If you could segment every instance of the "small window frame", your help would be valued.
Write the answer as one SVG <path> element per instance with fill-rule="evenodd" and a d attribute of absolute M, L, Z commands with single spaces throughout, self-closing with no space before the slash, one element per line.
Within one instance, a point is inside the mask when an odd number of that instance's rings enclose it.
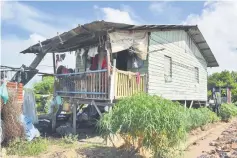
<path fill-rule="evenodd" d="M 164 56 L 164 78 L 166 83 L 172 82 L 172 57 L 165 55 Z M 168 75 L 167 75 L 165 66 L 165 62 L 168 61 L 169 59 L 169 66 L 170 70 Z"/>
<path fill-rule="evenodd" d="M 199 83 L 200 82 L 199 77 L 200 76 L 199 73 L 199 68 L 197 67 L 194 68 L 195 72 L 194 70 L 195 75 L 194 73 L 195 81 L 197 83 Z"/>

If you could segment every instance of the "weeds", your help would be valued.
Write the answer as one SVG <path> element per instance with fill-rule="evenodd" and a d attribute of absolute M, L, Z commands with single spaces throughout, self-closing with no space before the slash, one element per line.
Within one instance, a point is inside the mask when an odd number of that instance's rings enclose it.
<path fill-rule="evenodd" d="M 26 140 L 20 139 L 17 138 L 9 143 L 9 145 L 7 149 L 7 154 L 10 155 L 28 156 L 36 156 L 43 152 L 47 150 L 48 146 L 48 140 L 43 138 L 37 138 L 31 141 L 30 142 Z"/>
<path fill-rule="evenodd" d="M 233 104 L 222 104 L 220 108 L 220 116 L 222 121 L 228 121 L 233 117 L 237 116 L 237 106 Z"/>
<path fill-rule="evenodd" d="M 186 109 L 178 103 L 156 96 L 152 96 L 145 94 L 139 94 L 134 96 L 123 99 L 116 104 L 112 111 L 103 115 L 101 119 L 98 123 L 102 135 L 106 140 L 109 134 L 120 134 L 124 138 L 126 143 L 131 147 L 134 141 L 139 143 L 137 148 L 145 147 L 150 149 L 153 151 L 154 157 L 174 157 L 177 152 L 179 145 L 185 140 L 187 132 L 193 129 L 219 120 L 217 116 L 207 108 L 193 109 Z"/>
<path fill-rule="evenodd" d="M 57 140 L 52 140 L 51 144 L 53 145 L 57 144 L 58 145 L 66 148 L 70 148 L 76 146 L 78 142 L 78 135 L 68 134 L 70 135 L 66 135 L 61 138 Z"/>

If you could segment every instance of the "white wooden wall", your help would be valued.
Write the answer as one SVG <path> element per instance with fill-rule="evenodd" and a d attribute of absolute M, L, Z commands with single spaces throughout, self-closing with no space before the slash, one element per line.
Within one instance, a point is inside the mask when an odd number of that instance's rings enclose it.
<path fill-rule="evenodd" d="M 207 101 L 207 64 L 205 60 L 196 46 L 186 32 L 181 30 L 176 31 L 162 31 L 152 32 L 150 38 L 149 52 L 148 63 L 148 77 L 149 75 L 148 84 L 148 93 L 162 96 L 168 99 L 175 100 L 194 100 Z M 170 82 L 165 82 L 164 71 L 164 56 L 166 55 L 172 58 L 172 77 Z M 198 67 L 199 71 L 199 84 L 195 79 L 195 67 Z M 164 49 L 165 50 L 159 50 Z"/>

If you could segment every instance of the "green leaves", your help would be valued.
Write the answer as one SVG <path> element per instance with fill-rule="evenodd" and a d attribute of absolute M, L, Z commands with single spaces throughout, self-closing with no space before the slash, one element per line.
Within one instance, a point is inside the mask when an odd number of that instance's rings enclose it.
<path fill-rule="evenodd" d="M 223 121 L 228 121 L 233 117 L 237 116 L 237 106 L 233 104 L 222 104 L 220 110 L 220 116 Z"/>
<path fill-rule="evenodd" d="M 232 88 L 232 100 L 233 102 L 237 102 L 237 72 L 231 71 L 233 72 L 227 71 L 223 71 L 220 73 L 214 73 L 208 77 L 208 87 L 210 88 L 214 86 L 222 87 L 223 86 L 231 86 Z"/>
<path fill-rule="evenodd" d="M 35 83 L 33 87 L 34 89 L 34 93 L 37 94 L 51 94 L 53 93 L 54 83 L 54 78 L 49 76 L 50 77 L 44 77 L 44 79 L 40 82 Z"/>
<path fill-rule="evenodd" d="M 101 119 L 98 123 L 102 136 L 107 137 L 111 134 L 115 134 L 117 133 L 121 135 L 130 136 L 134 142 L 139 138 L 142 142 L 142 146 L 151 149 L 154 153 L 154 155 L 158 155 L 161 157 L 171 157 L 170 154 L 173 150 L 173 148 L 177 148 L 181 142 L 185 139 L 186 133 L 193 129 L 219 120 L 217 116 L 207 108 L 193 109 L 184 109 L 179 103 L 175 102 L 156 96 L 152 96 L 145 94 L 138 94 L 131 97 L 128 97 L 121 100 L 116 104 L 112 111 L 103 115 Z"/>

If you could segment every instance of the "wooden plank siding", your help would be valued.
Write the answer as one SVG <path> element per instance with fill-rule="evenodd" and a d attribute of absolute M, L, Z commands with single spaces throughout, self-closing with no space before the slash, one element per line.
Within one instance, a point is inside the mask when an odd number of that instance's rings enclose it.
<path fill-rule="evenodd" d="M 148 66 L 148 93 L 162 96 L 168 99 L 175 100 L 194 100 L 207 101 L 207 63 L 194 43 L 186 32 L 181 30 L 174 30 L 172 31 L 162 31 L 152 32 L 150 38 L 149 45 Z M 170 82 L 166 82 L 164 75 L 164 65 L 165 56 L 171 57 L 172 62 L 172 77 Z M 195 73 L 195 67 L 198 68 L 199 74 L 199 82 L 197 82 L 197 73 Z M 165 50 L 159 50 L 163 48 Z"/>

